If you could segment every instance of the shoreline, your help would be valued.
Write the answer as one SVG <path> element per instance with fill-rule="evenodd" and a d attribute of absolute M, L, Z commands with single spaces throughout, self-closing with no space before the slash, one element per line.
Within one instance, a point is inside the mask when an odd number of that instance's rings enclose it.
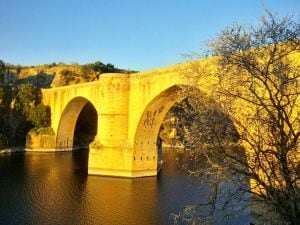
<path fill-rule="evenodd" d="M 66 148 L 62 149 L 56 148 L 42 148 L 38 149 L 34 148 L 35 149 L 23 147 L 12 147 L 10 148 L 0 149 L 0 155 L 3 154 L 8 154 L 20 152 L 28 152 L 47 153 L 64 152 L 76 151 L 82 149 L 87 147 L 82 147 Z"/>
<path fill-rule="evenodd" d="M 0 154 L 8 154 L 18 152 L 25 152 L 25 149 L 21 147 L 14 147 L 10 148 L 0 149 Z"/>

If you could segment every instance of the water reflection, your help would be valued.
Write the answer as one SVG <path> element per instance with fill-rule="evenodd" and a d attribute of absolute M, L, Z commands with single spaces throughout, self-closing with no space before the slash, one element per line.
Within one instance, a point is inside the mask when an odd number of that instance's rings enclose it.
<path fill-rule="evenodd" d="M 136 224 L 142 225 L 151 224 L 170 224 L 170 214 L 182 210 L 186 205 L 199 203 L 205 193 L 198 184 L 189 179 L 186 172 L 176 164 L 176 153 L 168 151 L 163 154 L 165 164 L 158 177 L 132 179 L 127 179 L 92 176 L 87 176 L 87 169 L 88 151 L 77 151 L 79 152 L 45 153 L 30 153 L 6 155 L 0 155 L 0 224 L 119 224 L 129 225 Z M 243 214 L 236 224 L 240 224 L 247 215 Z"/>

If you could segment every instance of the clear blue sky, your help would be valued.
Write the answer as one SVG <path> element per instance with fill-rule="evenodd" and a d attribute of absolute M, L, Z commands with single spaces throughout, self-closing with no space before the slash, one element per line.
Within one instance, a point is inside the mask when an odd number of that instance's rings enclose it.
<path fill-rule="evenodd" d="M 300 0 L 155 0 L 0 0 L 0 59 L 14 64 L 29 65 L 35 65 L 56 62 L 76 62 L 82 64 L 99 60 L 105 63 L 111 63 L 121 68 L 127 69 L 146 70 L 178 63 L 185 60 L 182 55 L 199 49 L 203 42 L 213 37 L 219 30 L 236 22 L 244 24 L 254 24 L 259 16 L 264 15 L 264 7 L 283 16 L 289 13 L 300 14 Z"/>

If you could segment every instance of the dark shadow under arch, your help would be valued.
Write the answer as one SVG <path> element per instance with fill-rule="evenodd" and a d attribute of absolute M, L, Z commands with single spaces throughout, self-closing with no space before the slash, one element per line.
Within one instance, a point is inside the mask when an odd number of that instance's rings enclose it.
<path fill-rule="evenodd" d="M 62 114 L 59 125 L 57 135 L 56 144 L 56 148 L 64 150 L 71 150 L 77 147 L 88 147 L 88 145 L 94 138 L 97 132 L 97 125 L 98 123 L 97 112 L 95 108 L 86 98 L 80 97 L 76 97 L 69 102 L 65 108 Z"/>
<path fill-rule="evenodd" d="M 189 95 L 197 94 L 201 93 L 199 89 L 195 87 L 186 85 L 174 85 L 165 90 L 155 97 L 151 101 L 146 107 L 141 117 L 136 130 L 134 142 L 133 161 L 133 169 L 139 170 L 143 170 L 156 169 L 157 167 L 158 154 L 157 147 L 157 139 L 160 127 L 166 115 L 170 109 L 175 103 L 180 101 Z"/>
<path fill-rule="evenodd" d="M 212 97 L 208 96 L 196 87 L 185 85 L 174 85 L 167 89 L 162 92 L 154 98 L 151 101 L 146 107 L 138 124 L 136 132 L 134 141 L 133 164 L 133 168 L 139 169 L 143 169 L 147 170 L 149 169 L 160 168 L 161 142 L 160 138 L 158 137 L 160 132 L 161 126 L 167 114 L 175 104 L 189 97 L 195 98 L 199 104 L 204 104 L 204 102 L 209 102 L 213 101 Z M 221 107 L 217 106 L 214 110 L 214 113 L 220 113 L 218 114 L 223 116 L 219 118 L 230 118 L 225 114 L 223 113 Z M 232 125 L 234 126 L 231 120 Z"/>

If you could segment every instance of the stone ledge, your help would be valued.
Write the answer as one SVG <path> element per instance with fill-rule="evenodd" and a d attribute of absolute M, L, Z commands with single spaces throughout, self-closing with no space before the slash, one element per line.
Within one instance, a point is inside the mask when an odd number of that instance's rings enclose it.
<path fill-rule="evenodd" d="M 157 176 L 157 170 L 142 170 L 138 171 L 126 170 L 113 170 L 97 168 L 88 168 L 88 174 L 91 175 L 105 176 L 112 177 L 119 177 L 130 178 L 149 177 Z"/>

